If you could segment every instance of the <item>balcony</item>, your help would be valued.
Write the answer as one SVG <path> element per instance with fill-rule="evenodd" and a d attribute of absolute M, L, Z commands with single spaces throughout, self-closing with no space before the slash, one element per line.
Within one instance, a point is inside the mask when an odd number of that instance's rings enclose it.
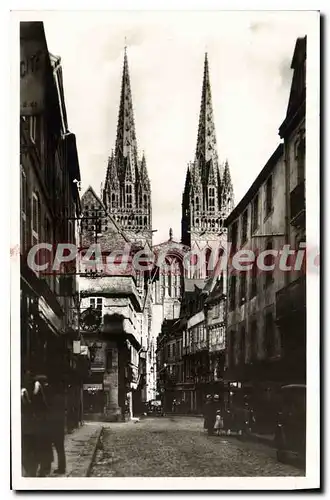
<path fill-rule="evenodd" d="M 303 181 L 296 186 L 290 193 L 290 216 L 291 214 L 290 222 L 292 226 L 299 227 L 305 227 L 305 210 L 306 206 L 305 199 L 305 182 Z"/>
<path fill-rule="evenodd" d="M 276 293 L 276 317 L 277 321 L 278 321 L 285 317 L 298 313 L 305 314 L 306 302 L 306 280 L 305 276 L 302 276 L 296 280 Z"/>

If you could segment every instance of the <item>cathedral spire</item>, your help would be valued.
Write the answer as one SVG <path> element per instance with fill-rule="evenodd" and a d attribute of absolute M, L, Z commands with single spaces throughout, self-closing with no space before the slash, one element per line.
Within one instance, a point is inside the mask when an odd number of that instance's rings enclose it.
<path fill-rule="evenodd" d="M 143 150 L 143 153 L 140 165 L 140 176 L 142 184 L 146 186 L 146 187 L 150 186 L 150 182 L 147 170 L 145 154 Z"/>
<path fill-rule="evenodd" d="M 226 160 L 224 170 L 222 182 L 225 187 L 232 189 L 232 184 L 230 172 L 228 160 Z"/>
<path fill-rule="evenodd" d="M 121 91 L 119 111 L 117 130 L 117 134 L 115 150 L 115 154 L 117 161 L 121 168 L 120 167 L 119 175 L 123 178 L 125 174 L 124 169 L 125 162 L 123 158 L 127 158 L 129 152 L 134 162 L 137 157 L 137 145 L 134 120 L 133 107 L 129 71 L 126 46 L 125 47 L 124 60 Z"/>
<path fill-rule="evenodd" d="M 212 161 L 212 169 L 216 173 L 218 169 L 218 160 L 215 128 L 213 114 L 209 69 L 208 56 L 205 52 L 204 73 L 202 89 L 202 94 L 197 141 L 196 154 L 196 161 L 199 165 L 199 169 L 202 179 L 207 182 L 209 166 L 208 165 L 211 159 Z"/>
<path fill-rule="evenodd" d="M 228 160 L 226 160 L 223 173 L 221 185 L 221 201 L 222 209 L 225 213 L 224 217 L 227 217 L 234 207 L 234 195 L 233 188 L 230 171 Z"/>
<path fill-rule="evenodd" d="M 125 40 L 124 57 L 116 141 L 114 152 L 109 159 L 104 197 L 108 210 L 116 222 L 123 230 L 129 241 L 138 243 L 144 246 L 147 242 L 150 247 L 152 243 L 151 218 L 151 188 L 144 155 L 140 161 L 138 154 L 133 112 L 133 107 L 128 64 L 126 44 Z"/>

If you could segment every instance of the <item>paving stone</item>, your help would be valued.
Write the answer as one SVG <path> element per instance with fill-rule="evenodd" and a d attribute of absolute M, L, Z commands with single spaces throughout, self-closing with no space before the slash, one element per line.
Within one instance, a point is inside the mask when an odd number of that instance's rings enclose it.
<path fill-rule="evenodd" d="M 97 452 L 90 475 L 94 477 L 192 477 L 211 476 L 215 477 L 242 476 L 304 476 L 304 471 L 292 465 L 279 463 L 276 459 L 276 454 L 274 449 L 263 444 L 252 442 L 242 442 L 234 437 L 208 436 L 203 430 L 203 420 L 195 417 L 179 418 L 164 418 L 146 419 L 135 425 L 129 422 L 104 425 L 101 449 Z"/>
<path fill-rule="evenodd" d="M 65 440 L 66 462 L 67 466 L 66 477 L 86 477 L 86 475 L 90 466 L 98 439 L 102 428 L 102 424 L 93 422 L 93 423 L 86 422 L 84 425 L 77 429 L 72 433 L 66 435 Z M 54 453 L 55 459 L 53 463 L 52 471 L 57 468 L 57 458 L 55 450 Z M 51 476 L 54 476 L 53 471 Z"/>

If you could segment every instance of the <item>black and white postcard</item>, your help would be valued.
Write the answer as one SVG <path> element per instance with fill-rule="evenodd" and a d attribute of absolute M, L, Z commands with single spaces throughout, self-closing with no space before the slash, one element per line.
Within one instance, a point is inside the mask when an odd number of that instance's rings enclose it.
<path fill-rule="evenodd" d="M 275 11 L 167 10 L 122 10 L 14 11 L 11 16 L 13 141 L 18 146 L 12 162 L 11 301 L 12 486 L 16 490 L 285 490 L 319 488 L 320 482 L 319 295 L 319 158 L 320 14 L 316 11 Z"/>

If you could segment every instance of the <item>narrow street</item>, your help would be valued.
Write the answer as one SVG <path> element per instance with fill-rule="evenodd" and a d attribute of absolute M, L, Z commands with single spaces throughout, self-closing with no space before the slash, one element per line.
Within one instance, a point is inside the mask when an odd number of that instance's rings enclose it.
<path fill-rule="evenodd" d="M 291 465 L 283 464 L 277 462 L 274 449 L 262 444 L 240 441 L 234 437 L 228 437 L 208 436 L 203 430 L 203 422 L 201 418 L 189 417 L 161 417 L 157 418 L 147 418 L 136 423 L 132 422 L 124 423 L 105 424 L 102 442 L 100 447 L 96 454 L 91 473 L 91 477 L 132 477 L 137 476 L 148 477 L 171 476 L 175 477 L 232 476 L 304 476 L 304 471 Z"/>

